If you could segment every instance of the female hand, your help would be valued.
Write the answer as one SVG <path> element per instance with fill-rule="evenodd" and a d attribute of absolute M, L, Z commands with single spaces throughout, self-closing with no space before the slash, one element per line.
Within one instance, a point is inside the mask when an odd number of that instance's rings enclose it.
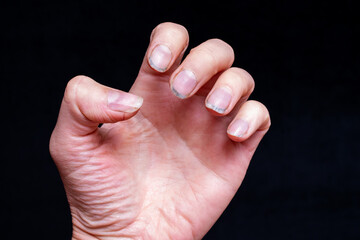
<path fill-rule="evenodd" d="M 181 63 L 183 54 L 188 44 L 188 33 L 184 27 L 171 23 L 164 23 L 157 26 L 152 33 L 150 43 L 137 78 L 129 93 L 124 92 L 104 86 L 85 76 L 74 77 L 67 85 L 58 120 L 50 141 L 50 152 L 60 172 L 66 191 L 72 215 L 74 239 L 117 239 L 121 238 L 144 239 L 199 239 L 204 236 L 225 209 L 241 184 L 252 156 L 258 144 L 271 125 L 268 111 L 260 102 L 247 100 L 254 88 L 254 81 L 246 71 L 232 66 L 234 55 L 232 48 L 223 41 L 216 39 L 209 40 L 192 49 Z M 104 123 L 99 129 L 99 123 Z"/>

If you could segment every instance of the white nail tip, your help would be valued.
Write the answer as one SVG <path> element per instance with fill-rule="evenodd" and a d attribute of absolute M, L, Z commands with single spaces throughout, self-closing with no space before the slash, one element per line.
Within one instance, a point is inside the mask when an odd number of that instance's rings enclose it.
<path fill-rule="evenodd" d="M 206 102 L 206 107 L 213 110 L 214 111 L 220 114 L 223 114 L 224 113 L 226 109 L 220 108 L 213 105 L 208 102 Z"/>

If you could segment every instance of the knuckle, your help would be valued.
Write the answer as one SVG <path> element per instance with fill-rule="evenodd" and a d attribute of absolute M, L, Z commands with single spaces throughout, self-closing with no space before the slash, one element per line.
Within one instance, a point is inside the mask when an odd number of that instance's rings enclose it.
<path fill-rule="evenodd" d="M 211 49 L 207 47 L 200 49 L 199 50 L 200 54 L 203 54 L 204 55 L 203 58 L 209 65 L 210 63 L 210 66 L 217 66 L 218 64 L 218 60 L 215 55 L 212 49 Z"/>
<path fill-rule="evenodd" d="M 222 40 L 218 39 L 214 38 L 216 39 L 210 39 L 205 42 L 194 48 L 189 52 L 194 53 L 196 53 L 200 55 L 201 55 L 201 59 L 212 66 L 224 67 L 226 64 L 229 68 L 234 60 L 234 53 L 232 47 L 228 44 Z"/>
<path fill-rule="evenodd" d="M 218 66 L 218 59 L 215 52 L 216 50 L 207 44 L 202 44 L 198 46 L 192 49 L 191 49 L 190 53 L 194 55 L 196 55 L 205 63 L 209 66 L 215 67 Z"/>
<path fill-rule="evenodd" d="M 185 27 L 179 24 L 170 22 L 162 22 L 164 23 L 160 23 L 156 28 L 161 29 L 166 29 L 164 30 L 173 29 L 180 31 L 184 32 L 182 33 L 187 33 L 187 31 Z"/>
<path fill-rule="evenodd" d="M 252 92 L 254 90 L 255 86 L 255 82 L 252 76 L 245 70 L 241 68 L 235 67 L 233 67 L 229 69 L 230 73 L 234 74 L 236 76 L 233 78 L 238 79 L 238 81 L 246 82 L 245 83 L 248 87 L 250 92 Z"/>
<path fill-rule="evenodd" d="M 264 112 L 262 111 L 267 110 L 267 107 L 266 109 L 265 105 L 258 101 L 254 100 L 249 100 L 247 103 L 249 104 L 251 109 L 255 110 L 257 112 Z"/>
<path fill-rule="evenodd" d="M 154 35 L 161 32 L 161 33 L 166 35 L 169 38 L 183 38 L 187 40 L 188 42 L 188 38 L 189 38 L 187 29 L 183 26 L 182 25 L 170 22 L 163 22 L 165 23 L 161 23 L 154 28 L 151 35 L 151 39 L 152 39 Z"/>
<path fill-rule="evenodd" d="M 217 38 L 212 38 L 214 39 L 210 39 L 206 42 L 208 42 L 216 48 L 218 48 L 222 50 L 222 51 L 226 51 L 226 53 L 230 55 L 234 58 L 234 51 L 232 47 L 226 42 L 222 40 Z"/>
<path fill-rule="evenodd" d="M 242 69 L 237 67 L 232 67 L 226 71 L 226 77 L 228 80 L 229 81 L 234 81 L 235 86 L 236 86 L 242 89 L 243 93 L 243 94 L 250 95 L 253 91 L 255 87 L 255 82 L 249 73 Z"/>
<path fill-rule="evenodd" d="M 265 122 L 267 126 L 269 126 L 271 125 L 270 114 L 266 106 L 262 103 L 258 101 L 254 100 L 249 100 L 248 103 L 251 104 L 251 108 L 256 109 L 254 110 L 263 116 L 264 116 L 264 122 Z"/>
<path fill-rule="evenodd" d="M 179 24 L 172 23 L 168 23 L 171 24 L 173 30 L 184 36 L 188 36 L 188 32 L 186 28 L 183 26 Z"/>
<path fill-rule="evenodd" d="M 77 94 L 79 87 L 84 81 L 88 81 L 91 80 L 87 77 L 82 75 L 80 75 L 71 79 L 67 84 L 65 91 L 64 97 L 64 101 L 68 103 L 70 102 L 74 102 L 76 99 Z"/>

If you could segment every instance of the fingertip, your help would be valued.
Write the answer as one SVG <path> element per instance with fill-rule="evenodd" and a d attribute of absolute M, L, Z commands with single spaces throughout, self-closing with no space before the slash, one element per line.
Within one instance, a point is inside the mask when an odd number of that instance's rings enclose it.
<path fill-rule="evenodd" d="M 143 102 L 142 98 L 133 94 L 110 88 L 100 84 L 88 77 L 84 76 L 78 76 L 70 80 L 66 88 L 59 116 L 58 124 L 63 128 L 70 130 L 74 134 L 82 136 L 92 132 L 97 128 L 99 123 L 113 123 L 131 118 L 133 116 L 138 112 Z"/>
<path fill-rule="evenodd" d="M 137 109 L 135 109 L 131 112 L 115 111 L 111 111 L 108 115 L 108 119 L 110 119 L 110 121 L 108 121 L 113 123 L 122 121 L 127 120 L 133 117 L 139 112 L 140 108 Z"/>
<path fill-rule="evenodd" d="M 227 132 L 228 137 L 233 141 L 236 142 L 240 142 L 238 143 L 245 141 L 246 139 L 242 137 L 240 137 L 234 136 L 228 133 Z"/>
<path fill-rule="evenodd" d="M 169 47 L 164 44 L 159 44 L 153 48 L 148 58 L 148 63 L 150 67 L 151 68 L 156 71 L 162 73 L 166 72 L 169 69 L 170 65 L 173 55 Z"/>
<path fill-rule="evenodd" d="M 241 107 L 236 117 L 231 123 L 228 128 L 227 132 L 230 138 L 235 141 L 240 142 L 247 140 L 252 137 L 255 133 L 260 132 L 262 133 L 261 137 L 267 132 L 271 124 L 269 112 L 265 106 L 261 103 L 257 101 L 251 100 L 244 103 Z M 261 138 L 257 139 L 258 143 Z"/>
<path fill-rule="evenodd" d="M 224 86 L 216 87 L 211 91 L 205 101 L 205 105 L 209 112 L 217 116 L 222 116 L 228 114 L 232 109 L 231 103 L 233 102 L 233 92 L 232 90 L 229 86 L 225 85 Z"/>
<path fill-rule="evenodd" d="M 205 105 L 208 112 L 215 116 L 224 116 L 225 114 L 225 113 L 221 111 L 223 110 L 217 110 L 215 107 L 215 109 L 211 106 L 210 106 L 207 104 Z"/>
<path fill-rule="evenodd" d="M 182 55 L 187 47 L 188 46 L 189 38 L 186 28 L 178 24 L 167 22 L 158 25 L 152 32 L 150 39 L 150 44 L 146 56 L 146 64 L 142 66 L 142 70 L 149 73 L 163 73 L 167 72 Z"/>
<path fill-rule="evenodd" d="M 173 75 L 171 78 L 170 83 L 170 87 L 172 91 L 175 96 L 181 99 L 185 99 L 191 96 L 191 94 L 195 88 L 197 84 L 197 78 L 193 72 L 185 69 L 177 73 L 173 73 Z"/>
<path fill-rule="evenodd" d="M 143 98 L 133 94 L 113 89 L 109 89 L 108 92 L 108 107 L 110 110 L 118 112 L 131 113 L 135 112 L 139 110 L 143 103 Z"/>
<path fill-rule="evenodd" d="M 227 133 L 230 139 L 237 142 L 241 142 L 245 140 L 246 140 L 248 133 L 249 128 L 249 124 L 247 120 L 241 119 L 236 119 L 230 124 L 227 130 Z"/>

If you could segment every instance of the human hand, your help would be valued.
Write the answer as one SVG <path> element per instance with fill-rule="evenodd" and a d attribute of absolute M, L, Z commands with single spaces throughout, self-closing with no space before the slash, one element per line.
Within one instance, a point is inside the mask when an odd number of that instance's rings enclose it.
<path fill-rule="evenodd" d="M 246 101 L 254 88 L 254 81 L 247 72 L 239 68 L 231 67 L 234 57 L 233 49 L 221 40 L 211 39 L 194 48 L 181 63 L 182 56 L 188 44 L 188 34 L 184 27 L 171 23 L 162 23 L 154 29 L 149 46 L 137 78 L 131 89 L 130 94 L 104 86 L 84 76 L 75 77 L 69 82 L 64 95 L 57 123 L 50 141 L 50 152 L 58 168 L 64 184 L 71 211 L 73 226 L 73 239 L 117 239 L 121 238 L 142 239 L 201 239 L 222 213 L 233 197 L 243 180 L 251 158 L 258 144 L 271 125 L 267 109 L 258 101 Z M 99 129 L 99 123 L 104 123 Z"/>

